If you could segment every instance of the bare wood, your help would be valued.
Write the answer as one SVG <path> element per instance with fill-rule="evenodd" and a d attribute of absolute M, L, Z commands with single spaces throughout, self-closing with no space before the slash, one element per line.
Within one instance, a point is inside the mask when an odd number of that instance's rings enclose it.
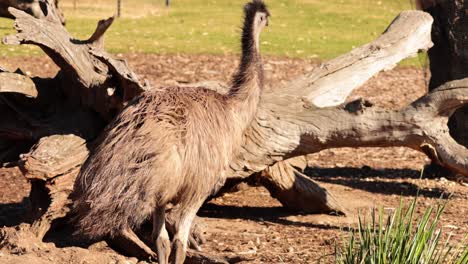
<path fill-rule="evenodd" d="M 80 136 L 88 141 L 95 138 L 104 126 L 101 119 L 94 111 L 78 108 L 72 105 L 59 94 L 54 94 L 56 82 L 53 80 L 34 78 L 33 80 L 37 93 L 37 98 L 34 99 L 20 96 L 14 96 L 10 93 L 0 94 L 0 108 L 4 115 L 0 121 L 0 137 L 6 140 L 9 140 L 16 144 L 17 141 L 33 143 L 44 137 L 56 134 L 60 135 L 73 134 Z M 54 105 L 54 111 L 50 111 L 49 106 Z M 31 90 L 29 93 L 34 94 Z M 48 113 L 40 115 L 44 112 Z"/>
<path fill-rule="evenodd" d="M 44 10 L 45 19 L 52 21 L 59 24 L 65 25 L 66 21 L 64 16 L 61 10 L 58 5 L 59 4 L 59 0 L 36 0 L 40 2 L 41 7 L 41 11 Z"/>
<path fill-rule="evenodd" d="M 91 69 L 85 68 L 93 63 L 89 58 L 90 56 L 85 50 L 90 48 L 85 45 L 79 45 L 84 43 L 72 38 L 63 26 L 45 19 L 38 19 L 32 18 L 24 12 L 13 8 L 9 8 L 10 12 L 15 16 L 15 29 L 20 33 L 8 36 L 3 39 L 4 44 L 16 45 L 23 44 L 32 44 L 40 46 L 57 64 L 61 69 L 68 68 L 76 72 L 76 74 L 85 87 L 89 87 L 92 82 L 98 83 L 102 76 Z M 51 51 L 58 53 L 57 55 L 47 53 Z M 60 62 L 60 59 L 65 60 Z"/>
<path fill-rule="evenodd" d="M 279 162 L 267 168 L 260 176 L 260 182 L 268 189 L 272 196 L 277 199 L 286 207 L 295 210 L 310 213 L 333 213 L 341 215 L 347 213 L 346 209 L 339 205 L 339 201 L 325 189 L 321 187 L 314 181 L 300 171 L 307 166 L 307 162 L 305 156 L 298 157 Z"/>
<path fill-rule="evenodd" d="M 92 35 L 86 42 L 92 44 L 99 49 L 103 49 L 104 47 L 104 35 L 107 30 L 112 24 L 115 18 L 114 16 L 107 19 L 99 21 L 97 27 L 95 31 Z"/>
<path fill-rule="evenodd" d="M 42 239 L 49 229 L 53 220 L 64 217 L 69 211 L 69 207 L 71 200 L 69 196 L 73 189 L 74 182 L 82 164 L 86 159 L 88 155 L 88 151 L 85 140 L 79 137 L 72 135 L 56 135 L 42 138 L 32 149 L 30 153 L 21 156 L 20 167 L 26 178 L 32 180 L 34 185 L 31 191 L 31 198 L 37 202 L 33 202 L 32 223 L 30 230 L 37 238 Z M 44 196 L 49 196 L 50 204 L 44 206 L 44 203 L 39 201 L 44 200 Z"/>
<path fill-rule="evenodd" d="M 413 11 L 404 11 L 395 19 L 380 37 L 370 43 L 357 48 L 348 53 L 330 61 L 325 63 L 300 77 L 271 92 L 272 96 L 285 95 L 293 95 L 297 97 L 304 97 L 312 104 L 318 107 L 323 107 L 334 106 L 342 104 L 352 91 L 360 86 L 371 77 L 383 70 L 388 70 L 396 66 L 396 64 L 405 58 L 416 55 L 419 50 L 426 50 L 432 46 L 430 35 L 432 22 L 432 18 L 423 12 Z"/>
<path fill-rule="evenodd" d="M 20 141 L 32 141 L 38 139 L 31 130 L 29 126 L 21 120 L 14 120 L 13 118 L 4 119 L 0 120 L 0 137 L 7 141 L 15 140 Z"/>
<path fill-rule="evenodd" d="M 22 155 L 21 158 L 20 167 L 27 178 L 37 180 L 46 180 L 54 178 L 58 176 L 68 174 L 80 168 L 88 156 L 88 151 L 86 147 L 86 141 L 83 139 L 74 135 L 55 135 L 43 138 L 31 149 L 30 153 Z"/>
<path fill-rule="evenodd" d="M 232 168 L 231 177 L 246 176 L 266 168 L 268 164 L 273 164 L 276 159 L 285 159 L 299 155 L 314 153 L 327 148 L 348 147 L 377 147 L 406 146 L 429 154 L 427 148 L 432 149 L 430 157 L 435 158 L 439 163 L 464 175 L 468 175 L 468 150 L 459 144 L 450 137 L 447 126 L 448 119 L 453 111 L 467 103 L 467 78 L 461 81 L 449 83 L 437 89 L 430 94 L 399 111 L 393 111 L 371 107 L 353 112 L 338 108 L 332 108 L 316 109 L 307 102 L 301 102 L 293 97 L 278 97 L 270 102 L 271 111 L 262 111 L 257 117 L 256 123 L 252 125 L 251 130 L 247 135 L 247 143 L 244 149 L 244 156 Z"/>
<path fill-rule="evenodd" d="M 37 97 L 38 93 L 35 85 L 33 81 L 28 77 L 21 74 L 5 72 L 0 72 L 0 93 L 11 92 L 23 94 L 29 97 Z"/>
<path fill-rule="evenodd" d="M 30 230 L 34 233 L 37 238 L 42 239 L 46 234 L 49 230 L 54 220 L 59 219 L 65 217 L 70 210 L 70 205 L 73 203 L 69 196 L 73 190 L 73 185 L 75 181 L 77 175 L 79 171 L 79 168 L 76 168 L 68 173 L 55 178 L 49 181 L 47 181 L 45 187 L 50 197 L 50 203 L 46 209 L 38 218 L 34 219 Z"/>
<path fill-rule="evenodd" d="M 33 44 L 41 47 L 44 51 L 61 69 L 62 80 L 66 80 L 69 83 L 62 85 L 65 87 L 63 92 L 70 98 L 75 98 L 75 103 L 79 103 L 84 107 L 89 107 L 101 114 L 104 119 L 111 119 L 115 113 L 121 110 L 126 102 L 119 95 L 120 93 L 109 92 L 117 89 L 116 84 L 113 83 L 112 78 L 115 77 L 126 79 L 130 72 L 133 79 L 137 79 L 136 75 L 124 64 L 118 68 L 114 68 L 111 74 L 106 62 L 106 60 L 113 59 L 109 56 L 98 60 L 93 53 L 102 52 L 102 36 L 108 27 L 112 24 L 113 18 L 99 22 L 95 33 L 90 37 L 88 41 L 82 41 L 74 39 L 66 30 L 62 25 L 46 19 L 38 19 L 34 18 L 22 11 L 10 7 L 9 12 L 16 17 L 15 23 L 15 27 L 19 33 L 15 35 L 11 35 L 4 38 L 3 42 L 10 45 L 29 44 Z M 139 94 L 142 90 L 139 86 L 132 85 L 128 86 L 122 86 L 127 83 L 118 83 L 118 88 L 126 95 L 130 94 L 133 95 Z"/>
<path fill-rule="evenodd" d="M 12 45 L 27 44 L 32 44 L 40 46 L 62 70 L 67 77 L 71 80 L 75 79 L 83 86 L 75 89 L 76 90 L 90 87 L 94 84 L 102 84 L 107 78 L 97 71 L 107 72 L 105 65 L 98 63 L 94 63 L 88 51 L 89 45 L 79 43 L 71 37 L 62 25 L 54 23 L 44 19 L 39 19 L 31 18 L 29 15 L 22 11 L 10 8 L 10 12 L 16 17 L 15 23 L 15 27 L 19 33 L 15 35 L 8 36 L 3 39 L 3 43 Z M 70 93 L 80 95 L 79 91 L 65 91 Z M 89 98 L 85 104 L 92 104 Z"/>
<path fill-rule="evenodd" d="M 118 81 L 117 87 L 123 87 L 122 96 L 122 100 L 124 104 L 138 95 L 142 92 L 150 89 L 149 84 L 146 80 L 142 82 L 139 78 L 129 67 L 125 59 L 117 59 L 103 50 L 93 48 L 90 51 L 90 53 L 107 65 L 113 75 Z M 107 92 L 111 95 L 115 92 L 115 88 L 110 88 Z"/>

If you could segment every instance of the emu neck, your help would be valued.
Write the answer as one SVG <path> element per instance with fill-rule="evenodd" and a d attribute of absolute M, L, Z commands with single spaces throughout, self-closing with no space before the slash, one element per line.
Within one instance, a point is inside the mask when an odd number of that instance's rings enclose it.
<path fill-rule="evenodd" d="M 234 75 L 232 87 L 229 92 L 229 103 L 233 111 L 247 123 L 250 123 L 256 111 L 258 105 L 262 87 L 263 87 L 263 69 L 259 52 L 259 30 L 253 27 L 255 17 L 247 17 L 244 23 L 242 38 L 242 53 L 240 65 L 237 73 Z"/>

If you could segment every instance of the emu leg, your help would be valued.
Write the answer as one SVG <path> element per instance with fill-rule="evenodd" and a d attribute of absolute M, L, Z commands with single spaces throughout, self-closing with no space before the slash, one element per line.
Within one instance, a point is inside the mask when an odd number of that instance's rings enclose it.
<path fill-rule="evenodd" d="M 181 212 L 180 217 L 176 223 L 174 236 L 172 244 L 171 257 L 171 263 L 179 264 L 183 264 L 185 260 L 189 236 L 191 231 L 191 226 L 197 212 L 207 197 L 207 195 L 194 203 L 192 202 L 181 203 L 181 208 L 185 208 Z"/>
<path fill-rule="evenodd" d="M 168 233 L 165 227 L 165 205 L 160 207 L 156 208 L 155 212 L 153 216 L 153 232 L 152 236 L 156 239 L 156 246 L 158 258 L 158 264 L 165 264 L 169 263 L 170 249 L 171 251 L 170 245 L 171 247 Z"/>
<path fill-rule="evenodd" d="M 204 235 L 204 226 L 203 222 L 199 217 L 195 217 L 194 221 L 192 222 L 191 231 L 189 239 L 189 247 L 197 251 L 201 251 L 201 245 L 206 242 Z M 165 218 L 166 216 L 166 229 L 172 237 L 175 232 L 175 228 L 176 224 L 180 218 L 182 211 L 183 211 L 178 204 L 172 208 L 166 211 Z"/>
<path fill-rule="evenodd" d="M 157 254 L 155 253 L 142 241 L 139 238 L 132 230 L 128 230 L 125 234 L 121 234 L 120 236 L 108 241 L 111 246 L 120 252 L 129 256 L 133 256 L 139 258 L 137 259 L 146 260 L 150 259 L 157 260 Z M 189 250 L 185 253 L 187 254 L 185 262 L 187 264 L 198 264 L 202 263 L 207 264 L 230 264 L 229 260 L 222 257 L 217 256 L 206 253 L 198 252 L 194 250 Z"/>
<path fill-rule="evenodd" d="M 153 251 L 142 241 L 140 239 L 132 230 L 128 228 L 128 229 L 122 231 L 120 235 L 111 241 L 110 240 L 110 244 L 117 247 L 121 251 L 131 256 L 134 256 L 140 259 L 148 259 L 157 260 L 157 254 Z"/>

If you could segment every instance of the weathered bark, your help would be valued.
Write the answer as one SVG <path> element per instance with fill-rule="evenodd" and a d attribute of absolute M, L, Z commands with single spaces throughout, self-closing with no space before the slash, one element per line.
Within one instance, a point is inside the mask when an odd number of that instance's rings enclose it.
<path fill-rule="evenodd" d="M 423 9 L 430 13 L 434 19 L 432 34 L 434 45 L 428 52 L 430 61 L 431 79 L 429 85 L 429 90 L 431 91 L 440 85 L 449 81 L 456 80 L 468 77 L 468 5 L 468 1 L 464 0 L 445 1 L 439 0 L 438 1 L 432 0 L 430 1 L 424 0 L 421 7 Z M 449 122 L 449 126 L 451 133 L 455 140 L 466 147 L 468 147 L 468 106 L 458 110 L 452 117 Z"/>
<path fill-rule="evenodd" d="M 430 47 L 431 17 L 423 12 L 411 11 L 402 13 L 377 40 L 354 50 L 313 70 L 283 87 L 274 87 L 264 93 L 256 118 L 246 133 L 244 146 L 239 159 L 232 163 L 229 175 L 230 180 L 240 180 L 255 174 L 284 205 L 308 212 L 340 212 L 344 211 L 328 192 L 300 173 L 304 163 L 300 156 L 333 147 L 388 146 L 407 146 L 425 153 L 438 162 L 459 173 L 468 174 L 467 150 L 460 146 L 450 137 L 446 124 L 449 117 L 457 108 L 467 103 L 467 80 L 451 83 L 441 87 L 402 110 L 396 111 L 367 107 L 359 101 L 341 106 L 351 92 L 379 71 L 393 67 L 400 60 Z M 32 229 L 39 238 L 47 231 L 52 220 L 66 214 L 70 202 L 68 196 L 78 169 L 87 156 L 88 150 L 85 144 L 91 144 L 102 129 L 125 105 L 128 101 L 148 88 L 128 67 L 125 61 L 115 59 L 103 50 L 103 35 L 114 19 L 100 21 L 95 33 L 86 41 L 74 40 L 61 24 L 49 14 L 40 20 L 18 10 L 8 9 L 16 18 L 15 26 L 19 33 L 4 39 L 5 44 L 31 44 L 40 46 L 62 70 L 54 79 L 21 78 L 23 85 L 16 89 L 13 84 L 0 95 L 4 99 L 0 104 L 11 113 L 8 122 L 0 123 L 0 135 L 3 140 L 19 142 L 39 142 L 28 154 L 23 156 L 20 164 L 26 176 L 34 182 L 31 198 L 39 197 Z M 18 76 L 7 73 L 5 84 L 18 80 Z M 36 97 L 27 99 L 25 95 Z"/>
<path fill-rule="evenodd" d="M 0 72 L 0 93 L 13 92 L 22 94 L 31 97 L 37 97 L 37 91 L 34 82 L 29 78 L 21 74 L 5 72 Z"/>
<path fill-rule="evenodd" d="M 339 215 L 347 213 L 346 209 L 341 206 L 336 198 L 330 193 L 303 173 L 307 165 L 306 156 L 300 156 L 298 157 L 289 159 L 285 161 L 279 162 L 267 168 L 258 176 L 261 183 L 268 189 L 272 196 L 277 199 L 286 207 L 300 212 L 317 213 L 334 213 Z"/>
<path fill-rule="evenodd" d="M 38 144 L 33 147 L 30 153 L 21 156 L 20 168 L 24 174 L 32 182 L 31 201 L 45 201 L 46 204 L 42 203 L 32 203 L 32 223 L 31 231 L 39 238 L 43 238 L 46 233 L 50 228 L 52 221 L 58 218 L 64 217 L 68 213 L 71 202 L 69 196 L 73 189 L 73 184 L 81 166 L 88 156 L 88 152 L 85 140 L 75 135 L 54 135 L 49 137 L 45 137 L 40 140 Z"/>
<path fill-rule="evenodd" d="M 70 104 L 80 108 L 92 109 L 100 114 L 102 118 L 108 120 L 121 110 L 126 102 L 142 91 L 143 87 L 136 77 L 123 61 L 114 59 L 103 50 L 103 37 L 105 32 L 113 22 L 113 18 L 100 21 L 94 34 L 87 40 L 82 41 L 74 39 L 63 26 L 54 21 L 33 18 L 22 11 L 9 8 L 10 12 L 16 17 L 15 28 L 21 33 L 5 37 L 2 42 L 9 45 L 30 44 L 39 46 L 61 69 L 56 80 L 63 87 L 62 91 Z"/>
<path fill-rule="evenodd" d="M 9 7 L 13 7 L 17 9 L 22 10 L 33 16 L 37 18 L 41 18 L 45 17 L 44 10 L 46 10 L 49 12 L 53 12 L 55 17 L 60 23 L 65 24 L 65 18 L 62 12 L 58 6 L 58 0 L 0 0 L 0 17 L 5 17 L 14 19 L 15 17 L 8 9 Z M 51 6 L 47 9 L 44 9 L 43 5 L 47 5 L 49 1 Z"/>

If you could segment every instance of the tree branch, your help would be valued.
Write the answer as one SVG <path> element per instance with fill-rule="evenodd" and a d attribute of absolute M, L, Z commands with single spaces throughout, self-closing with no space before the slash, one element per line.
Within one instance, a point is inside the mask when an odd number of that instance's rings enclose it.
<path fill-rule="evenodd" d="M 287 208 L 302 212 L 313 213 L 333 213 L 339 215 L 347 214 L 347 210 L 340 205 L 337 199 L 329 192 L 307 176 L 302 173 L 307 165 L 307 161 L 305 156 L 300 156 L 295 158 L 276 163 L 263 171 L 259 176 L 260 183 L 268 189 L 272 196 L 280 201 Z"/>
<path fill-rule="evenodd" d="M 15 26 L 18 33 L 4 38 L 3 42 L 10 45 L 29 44 L 37 45 L 60 67 L 61 71 L 57 77 L 64 82 L 62 88 L 64 93 L 72 103 L 91 108 L 100 114 L 104 119 L 109 120 L 113 118 L 115 114 L 121 110 L 127 101 L 143 91 L 139 83 L 137 75 L 132 72 L 125 63 L 120 62 L 119 67 L 107 67 L 115 60 L 103 50 L 103 35 L 108 28 L 112 24 L 113 18 L 99 21 L 96 31 L 89 39 L 85 41 L 74 39 L 61 24 L 45 19 L 39 19 L 32 17 L 24 12 L 10 7 L 9 12 L 16 17 Z M 131 75 L 131 86 L 126 82 L 116 83 L 116 80 L 128 79 Z"/>
<path fill-rule="evenodd" d="M 15 73 L 5 72 L 0 72 L 0 93 L 10 92 L 19 93 L 33 98 L 37 97 L 38 93 L 35 85 L 33 81 L 28 77 L 24 75 Z"/>
<path fill-rule="evenodd" d="M 271 92 L 272 96 L 285 95 L 294 95 L 298 97 L 304 97 L 312 104 L 318 107 L 336 106 L 343 103 L 353 90 L 365 83 L 368 79 L 383 70 L 388 70 L 396 66 L 398 62 L 408 57 L 416 55 L 419 51 L 428 49 L 432 46 L 431 37 L 431 27 L 433 19 L 430 15 L 420 11 L 404 11 L 395 19 L 379 38 L 370 43 L 357 48 L 348 53 L 330 61 L 325 63 L 300 77 Z"/>
<path fill-rule="evenodd" d="M 101 20 L 98 23 L 97 27 L 95 31 L 89 39 L 84 42 L 91 44 L 97 48 L 98 49 L 103 49 L 104 47 L 104 35 L 107 30 L 112 24 L 115 18 L 114 16 L 107 19 Z"/>
<path fill-rule="evenodd" d="M 468 103 L 468 79 L 446 83 L 433 92 L 401 110 L 395 111 L 371 107 L 354 112 L 350 112 L 340 107 L 319 109 L 312 106 L 307 102 L 301 101 L 294 97 L 280 97 L 265 105 L 247 135 L 247 143 L 244 148 L 242 157 L 232 168 L 230 177 L 243 177 L 264 169 L 278 160 L 284 159 L 316 152 L 329 148 L 348 147 L 380 147 L 403 146 L 415 149 L 428 154 L 427 150 L 432 149 L 431 158 L 435 158 L 441 164 L 464 175 L 468 175 L 468 150 L 451 138 L 447 127 L 448 119 L 455 110 Z"/>

